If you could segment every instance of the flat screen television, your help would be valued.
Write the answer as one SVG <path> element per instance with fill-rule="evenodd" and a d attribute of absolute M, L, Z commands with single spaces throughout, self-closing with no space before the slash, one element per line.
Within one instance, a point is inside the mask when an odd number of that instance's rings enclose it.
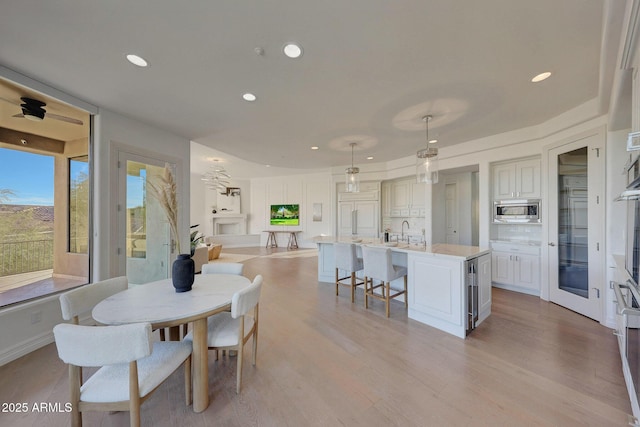
<path fill-rule="evenodd" d="M 299 204 L 275 204 L 270 206 L 270 225 L 275 226 L 299 226 Z"/>

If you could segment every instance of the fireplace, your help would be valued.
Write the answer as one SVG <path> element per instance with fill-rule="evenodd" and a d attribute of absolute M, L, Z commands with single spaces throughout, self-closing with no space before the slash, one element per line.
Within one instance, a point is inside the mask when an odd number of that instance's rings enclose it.
<path fill-rule="evenodd" d="M 222 214 L 213 214 L 213 231 L 214 235 L 246 235 L 246 224 L 247 214 L 222 213 Z"/>

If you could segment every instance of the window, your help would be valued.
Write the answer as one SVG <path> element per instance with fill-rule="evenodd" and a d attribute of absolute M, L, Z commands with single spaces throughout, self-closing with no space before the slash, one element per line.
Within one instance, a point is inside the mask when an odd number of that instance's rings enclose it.
<path fill-rule="evenodd" d="M 89 169 L 88 156 L 82 156 L 69 159 L 69 192 L 68 249 L 69 253 L 88 253 L 89 230 Z"/>

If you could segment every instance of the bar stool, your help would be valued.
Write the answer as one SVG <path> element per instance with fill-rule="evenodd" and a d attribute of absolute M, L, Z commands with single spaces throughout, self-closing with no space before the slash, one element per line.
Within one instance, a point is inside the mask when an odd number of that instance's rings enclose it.
<path fill-rule="evenodd" d="M 355 299 L 355 287 L 365 283 L 356 279 L 356 272 L 363 270 L 363 263 L 362 259 L 357 257 L 356 250 L 356 245 L 351 243 L 338 243 L 340 242 L 334 244 L 335 265 L 336 269 L 335 274 L 336 278 L 335 282 L 336 286 L 336 295 L 339 296 L 339 285 L 350 286 L 351 288 L 351 302 L 353 303 Z M 345 271 L 349 276 L 340 277 L 340 270 Z M 342 281 L 347 279 L 351 280 L 347 283 Z"/>
<path fill-rule="evenodd" d="M 397 266 L 392 264 L 391 249 L 383 247 L 362 246 L 363 259 L 364 263 L 365 287 L 365 308 L 368 308 L 368 298 L 371 297 L 385 301 L 386 307 L 386 316 L 389 317 L 390 313 L 389 307 L 391 299 L 403 294 L 405 295 L 405 306 L 408 307 L 407 278 L 407 267 Z M 392 281 L 402 277 L 404 278 L 404 289 L 399 289 L 396 285 L 391 286 Z M 383 282 L 374 286 L 373 279 Z M 376 294 L 374 290 L 380 288 L 382 294 Z M 395 293 L 391 294 L 392 289 Z"/>

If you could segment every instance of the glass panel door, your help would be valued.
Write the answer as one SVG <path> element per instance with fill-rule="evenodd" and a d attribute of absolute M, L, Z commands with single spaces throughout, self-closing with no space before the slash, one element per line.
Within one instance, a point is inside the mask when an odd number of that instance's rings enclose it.
<path fill-rule="evenodd" d="M 600 245 L 598 241 L 599 230 L 590 229 L 589 218 L 597 218 L 602 207 L 595 201 L 600 200 L 595 189 L 601 186 L 594 185 L 598 162 L 596 149 L 591 149 L 588 140 L 579 140 L 550 150 L 548 162 L 549 166 L 549 210 L 548 258 L 549 268 L 549 293 L 551 301 L 591 318 L 600 320 L 599 299 L 602 283 L 598 280 L 599 262 L 598 254 Z"/>
<path fill-rule="evenodd" d="M 124 213 L 120 217 L 120 228 L 123 232 L 125 241 L 120 253 L 126 258 L 126 274 L 130 284 L 134 285 L 147 283 L 168 278 L 169 274 L 172 238 L 169 224 L 163 208 L 149 189 L 149 181 L 153 182 L 155 176 L 163 175 L 164 167 L 159 160 L 149 159 L 127 153 L 120 153 L 120 187 L 125 196 Z"/>
<path fill-rule="evenodd" d="M 588 298 L 588 189 L 588 177 L 587 146 L 557 156 L 558 202 L 558 265 L 559 271 L 558 288 L 583 298 Z"/>

